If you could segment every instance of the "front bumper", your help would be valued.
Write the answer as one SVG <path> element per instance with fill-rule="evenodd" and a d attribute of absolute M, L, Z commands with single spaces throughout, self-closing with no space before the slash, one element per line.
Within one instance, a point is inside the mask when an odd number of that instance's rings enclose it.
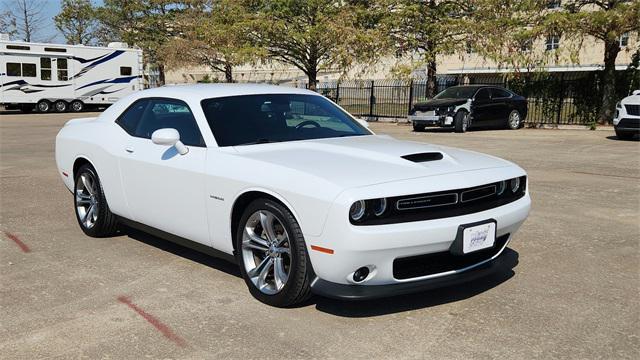
<path fill-rule="evenodd" d="M 407 119 L 415 125 L 434 126 L 451 126 L 453 123 L 453 117 L 448 115 L 409 115 Z"/>
<path fill-rule="evenodd" d="M 446 276 L 404 283 L 384 285 L 351 285 L 334 283 L 315 277 L 311 284 L 311 289 L 314 294 L 330 298 L 346 300 L 366 300 L 407 294 L 420 292 L 438 288 L 456 285 L 468 282 L 501 272 L 506 272 L 513 268 L 517 262 L 512 255 L 516 253 L 506 248 L 506 244 L 497 256 L 493 258 L 476 265 L 471 268 L 464 271 L 459 271 Z"/>
<path fill-rule="evenodd" d="M 623 118 L 614 120 L 614 127 L 616 131 L 633 132 L 640 133 L 640 117 L 628 115 Z"/>

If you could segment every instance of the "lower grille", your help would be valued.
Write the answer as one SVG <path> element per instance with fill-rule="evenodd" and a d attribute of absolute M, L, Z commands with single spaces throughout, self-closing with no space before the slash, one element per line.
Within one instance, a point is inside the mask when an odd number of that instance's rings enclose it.
<path fill-rule="evenodd" d="M 395 259 L 393 265 L 393 272 L 394 278 L 400 280 L 414 278 L 441 273 L 449 271 L 462 269 L 489 259 L 497 254 L 505 245 L 509 238 L 509 233 L 496 238 L 494 248 L 482 250 L 469 254 L 460 256 L 452 254 L 448 251 Z"/>
<path fill-rule="evenodd" d="M 625 119 L 621 119 L 617 126 L 619 128 L 639 129 L 640 129 L 640 119 L 635 119 L 623 118 Z"/>

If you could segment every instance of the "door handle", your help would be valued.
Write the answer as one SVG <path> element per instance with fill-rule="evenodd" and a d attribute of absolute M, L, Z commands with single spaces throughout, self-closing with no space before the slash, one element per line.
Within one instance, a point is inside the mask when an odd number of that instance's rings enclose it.
<path fill-rule="evenodd" d="M 129 153 L 133 153 L 134 152 L 133 148 L 129 147 L 125 148 L 125 151 Z"/>

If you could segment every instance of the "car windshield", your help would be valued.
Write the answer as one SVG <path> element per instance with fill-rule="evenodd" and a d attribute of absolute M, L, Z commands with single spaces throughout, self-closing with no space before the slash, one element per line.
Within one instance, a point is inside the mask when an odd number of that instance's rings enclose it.
<path fill-rule="evenodd" d="M 478 88 L 474 87 L 454 86 L 449 88 L 448 88 L 435 96 L 435 99 L 445 99 L 449 98 L 458 99 L 467 99 L 472 98 Z"/>
<path fill-rule="evenodd" d="M 208 123 L 219 146 L 231 146 L 337 137 L 371 135 L 369 131 L 346 113 L 322 96 L 293 94 L 260 94 L 204 99 L 201 104 Z"/>

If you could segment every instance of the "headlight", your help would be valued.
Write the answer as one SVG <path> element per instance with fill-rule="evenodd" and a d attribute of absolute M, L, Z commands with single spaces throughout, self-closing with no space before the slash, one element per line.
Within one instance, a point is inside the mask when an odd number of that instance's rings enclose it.
<path fill-rule="evenodd" d="M 520 178 L 514 178 L 510 180 L 510 184 L 511 190 L 513 193 L 516 193 L 520 187 Z"/>
<path fill-rule="evenodd" d="M 351 206 L 349 214 L 351 219 L 355 221 L 361 220 L 364 216 L 365 212 L 365 202 L 362 200 L 358 200 L 360 201 L 357 201 Z"/>
<path fill-rule="evenodd" d="M 503 194 L 507 186 L 506 181 L 502 181 L 498 183 L 496 191 L 497 195 L 499 196 Z"/>
<path fill-rule="evenodd" d="M 374 206 L 373 207 L 373 211 L 376 216 L 380 216 L 386 211 L 387 207 L 387 202 L 386 198 L 381 198 L 383 199 L 377 199 L 373 201 Z"/>

